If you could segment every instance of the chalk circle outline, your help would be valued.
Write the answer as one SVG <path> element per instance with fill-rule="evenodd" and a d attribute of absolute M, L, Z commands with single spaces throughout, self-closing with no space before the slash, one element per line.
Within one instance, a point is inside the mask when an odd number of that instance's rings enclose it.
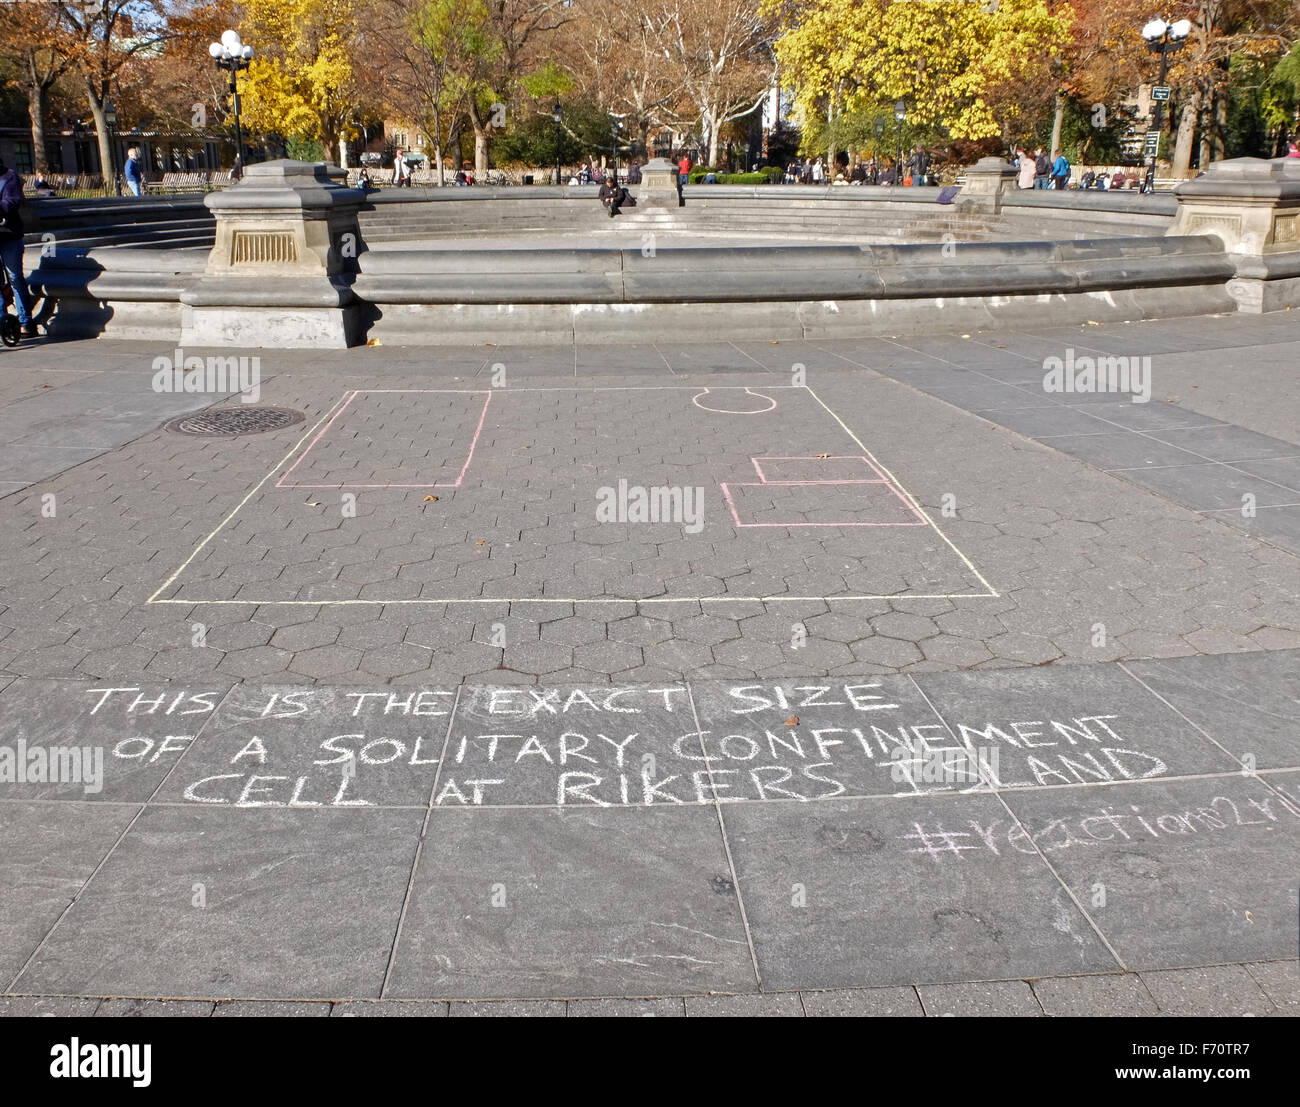
<path fill-rule="evenodd" d="M 776 409 L 778 405 L 776 399 L 765 394 L 757 392 L 750 388 L 744 386 L 743 391 L 748 394 L 768 401 L 769 406 L 765 408 L 745 411 L 710 407 L 700 403 L 700 397 L 708 394 L 715 389 L 707 388 L 692 396 L 692 403 L 702 410 L 715 413 L 752 415 L 750 414 L 764 414 Z M 717 391 L 736 390 L 739 386 L 720 386 Z"/>

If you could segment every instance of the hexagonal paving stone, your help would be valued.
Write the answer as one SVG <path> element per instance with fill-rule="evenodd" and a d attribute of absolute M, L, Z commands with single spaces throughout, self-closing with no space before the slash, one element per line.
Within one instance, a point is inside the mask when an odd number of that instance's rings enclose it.
<path fill-rule="evenodd" d="M 337 625 L 317 621 L 295 624 L 277 629 L 271 639 L 270 645 L 295 652 L 304 651 L 334 643 L 342 631 Z"/>
<path fill-rule="evenodd" d="M 289 666 L 289 671 L 318 679 L 333 677 L 343 673 L 351 672 L 359 668 L 363 655 L 361 650 L 330 644 L 302 650 L 294 655 Z"/>
<path fill-rule="evenodd" d="M 371 673 L 383 677 L 394 677 L 430 669 L 433 663 L 434 651 L 404 643 L 366 651 L 359 667 L 362 671 Z"/>

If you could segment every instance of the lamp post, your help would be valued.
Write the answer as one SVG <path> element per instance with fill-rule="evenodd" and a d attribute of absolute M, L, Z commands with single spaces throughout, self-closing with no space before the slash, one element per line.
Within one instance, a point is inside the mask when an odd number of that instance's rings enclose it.
<path fill-rule="evenodd" d="M 237 86 L 237 72 L 248 69 L 255 52 L 250 45 L 243 44 L 237 31 L 228 30 L 222 33 L 220 41 L 210 44 L 209 52 L 218 68 L 228 70 L 230 74 L 229 91 L 231 95 L 236 139 L 236 163 L 242 172 L 244 165 L 242 158 L 242 132 L 240 122 L 240 104 Z"/>
<path fill-rule="evenodd" d="M 557 97 L 554 104 L 552 116 L 556 129 L 556 175 L 555 182 L 558 187 L 562 183 L 561 169 L 562 124 L 563 118 L 561 104 Z"/>
<path fill-rule="evenodd" d="M 1170 24 L 1159 17 L 1148 22 L 1143 28 L 1141 33 L 1151 51 L 1159 54 L 1161 59 L 1158 83 L 1153 92 L 1154 103 L 1152 129 L 1148 134 L 1147 151 L 1150 155 L 1150 163 L 1144 179 L 1143 192 L 1153 192 L 1162 122 L 1163 106 L 1169 94 L 1166 82 L 1169 56 L 1185 45 L 1192 28 L 1191 21 L 1184 19 Z"/>
<path fill-rule="evenodd" d="M 905 100 L 899 99 L 894 106 L 894 115 L 897 126 L 896 146 L 898 154 L 895 167 L 895 185 L 902 185 L 902 129 L 907 117 Z"/>
<path fill-rule="evenodd" d="M 621 120 L 611 114 L 611 144 L 612 166 L 615 179 L 617 179 L 618 173 L 618 155 L 620 147 L 620 141 L 622 129 L 623 129 Z"/>
<path fill-rule="evenodd" d="M 107 131 L 110 160 L 110 170 L 113 182 L 111 193 L 106 184 L 106 194 L 121 196 L 117 170 L 116 141 L 115 131 L 118 115 L 111 101 L 105 101 L 103 115 Z"/>

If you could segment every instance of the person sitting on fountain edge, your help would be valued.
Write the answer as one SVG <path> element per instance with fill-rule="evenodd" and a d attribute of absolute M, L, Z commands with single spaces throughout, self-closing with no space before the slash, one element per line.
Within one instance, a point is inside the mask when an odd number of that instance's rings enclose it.
<path fill-rule="evenodd" d="M 619 214 L 620 208 L 627 200 L 627 192 L 618 182 L 616 174 L 612 169 L 605 176 L 598 193 L 600 201 L 605 205 L 611 218 Z"/>

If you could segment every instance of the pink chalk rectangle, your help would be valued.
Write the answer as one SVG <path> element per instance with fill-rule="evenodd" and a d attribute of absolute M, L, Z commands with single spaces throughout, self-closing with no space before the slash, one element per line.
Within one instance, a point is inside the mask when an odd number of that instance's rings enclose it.
<path fill-rule="evenodd" d="M 891 483 L 882 481 L 845 481 L 837 482 L 720 484 L 737 528 L 772 527 L 854 527 L 877 526 L 927 526 L 929 521 Z"/>
<path fill-rule="evenodd" d="M 886 477 L 866 456 L 860 455 L 806 456 L 785 456 L 755 457 L 751 459 L 762 484 L 831 484 L 887 481 Z"/>
<path fill-rule="evenodd" d="M 459 487 L 469 467 L 483 429 L 491 397 L 491 391 L 419 390 L 353 391 L 278 480 L 276 488 L 339 489 L 410 489 Z"/>

